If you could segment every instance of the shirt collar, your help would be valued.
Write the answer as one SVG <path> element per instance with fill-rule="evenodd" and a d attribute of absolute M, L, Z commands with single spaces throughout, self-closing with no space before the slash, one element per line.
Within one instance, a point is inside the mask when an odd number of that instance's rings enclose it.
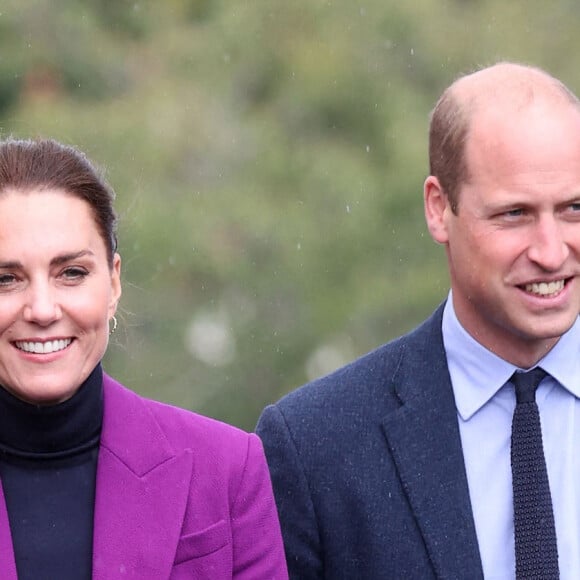
<path fill-rule="evenodd" d="M 517 367 L 494 354 L 479 343 L 463 328 L 457 318 L 453 306 L 451 291 L 444 309 L 442 325 L 443 340 L 457 408 L 462 419 L 467 420 L 489 401 L 508 380 Z M 580 399 L 580 322 L 577 318 L 575 323 L 560 339 L 556 344 L 538 363 L 559 383 L 576 397 Z"/>
<path fill-rule="evenodd" d="M 555 345 L 541 360 L 538 364 L 566 389 L 577 398 L 580 398 L 580 320 L 577 318 L 571 329 L 564 334 Z"/>

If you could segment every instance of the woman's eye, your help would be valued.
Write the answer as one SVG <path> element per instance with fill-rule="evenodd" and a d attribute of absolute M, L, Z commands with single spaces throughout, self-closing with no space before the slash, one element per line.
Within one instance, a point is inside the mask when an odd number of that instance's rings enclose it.
<path fill-rule="evenodd" d="M 0 286 L 6 286 L 12 284 L 16 279 L 16 277 L 12 274 L 0 274 Z"/>
<path fill-rule="evenodd" d="M 88 275 L 88 273 L 85 269 L 77 267 L 70 267 L 63 270 L 62 275 L 65 279 L 70 280 L 75 280 L 82 279 Z"/>

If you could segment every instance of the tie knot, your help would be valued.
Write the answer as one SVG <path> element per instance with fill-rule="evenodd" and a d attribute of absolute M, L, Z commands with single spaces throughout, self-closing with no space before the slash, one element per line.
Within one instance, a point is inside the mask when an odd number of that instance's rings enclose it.
<path fill-rule="evenodd" d="M 517 403 L 534 402 L 535 400 L 535 393 L 539 384 L 547 374 L 542 368 L 538 367 L 526 372 L 518 371 L 514 372 L 510 380 L 515 386 L 516 397 Z"/>

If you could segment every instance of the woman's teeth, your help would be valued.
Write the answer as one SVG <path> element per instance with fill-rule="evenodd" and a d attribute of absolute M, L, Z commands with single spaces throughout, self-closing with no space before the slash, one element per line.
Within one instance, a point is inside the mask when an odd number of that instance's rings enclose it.
<path fill-rule="evenodd" d="M 64 349 L 70 345 L 73 339 L 68 339 L 63 339 L 43 342 L 21 341 L 17 341 L 15 344 L 18 349 L 26 352 L 38 354 L 47 354 L 59 351 Z"/>

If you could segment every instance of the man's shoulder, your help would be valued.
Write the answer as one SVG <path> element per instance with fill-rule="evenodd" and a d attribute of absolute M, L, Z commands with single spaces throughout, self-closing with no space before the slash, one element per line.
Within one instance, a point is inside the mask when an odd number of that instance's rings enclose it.
<path fill-rule="evenodd" d="M 379 399 L 387 400 L 392 396 L 394 377 L 411 371 L 430 359 L 441 359 L 443 355 L 441 329 L 442 305 L 427 320 L 408 333 L 392 340 L 329 374 L 311 381 L 288 394 L 275 404 L 284 415 L 315 413 L 319 410 L 327 413 L 334 408 L 346 409 L 349 405 L 356 406 L 371 404 Z"/>

